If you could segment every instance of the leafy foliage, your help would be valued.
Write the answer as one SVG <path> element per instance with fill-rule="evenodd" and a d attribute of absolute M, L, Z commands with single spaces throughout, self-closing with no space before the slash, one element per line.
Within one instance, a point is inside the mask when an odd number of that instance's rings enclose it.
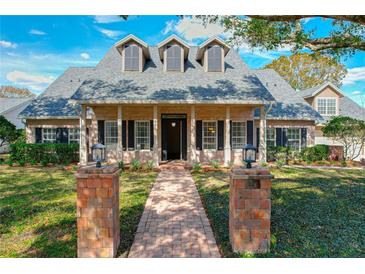
<path fill-rule="evenodd" d="M 323 56 L 319 54 L 298 53 L 287 57 L 289 56 L 282 56 L 265 66 L 265 68 L 270 68 L 275 70 L 280 75 L 296 90 L 301 90 L 317 86 L 327 82 L 331 82 L 339 87 L 343 79 L 346 75 L 347 71 L 344 65 L 340 64 L 334 59 L 327 56 Z"/>
<path fill-rule="evenodd" d="M 218 160 L 217 159 L 213 159 L 212 161 L 211 159 L 211 165 L 213 168 L 218 169 L 220 166 L 220 164 Z"/>
<path fill-rule="evenodd" d="M 329 156 L 329 146 L 327 145 L 315 145 L 315 146 L 302 149 L 301 153 L 300 154 L 302 160 L 308 162 L 321 161 L 328 160 Z"/>
<path fill-rule="evenodd" d="M 17 140 L 19 133 L 14 125 L 10 122 L 2 115 L 0 115 L 0 147 L 11 143 Z"/>
<path fill-rule="evenodd" d="M 271 248 L 268 254 L 255 254 L 254 257 L 279 257 L 283 258 L 294 257 L 364 257 L 364 245 L 363 236 L 365 232 L 365 206 L 363 199 L 365 192 L 365 170 L 304 169 L 296 168 L 283 168 L 272 171 L 274 177 L 272 189 L 271 234 Z M 205 173 L 192 173 L 212 227 L 218 245 L 224 257 L 246 257 L 246 254 L 233 253 L 231 247 L 229 239 L 229 173 L 223 172 L 209 172 Z"/>
<path fill-rule="evenodd" d="M 133 171 L 140 170 L 142 166 L 141 162 L 137 159 L 133 159 L 130 164 L 130 169 Z"/>
<path fill-rule="evenodd" d="M 202 167 L 200 162 L 195 162 L 197 161 L 193 162 L 192 166 L 192 170 L 195 172 L 197 172 L 201 171 Z"/>
<path fill-rule="evenodd" d="M 10 146 L 10 160 L 17 162 L 21 162 L 34 164 L 35 162 L 41 164 L 45 166 L 50 163 L 53 164 L 68 164 L 74 162 L 78 162 L 79 152 L 79 144 L 59 144 L 53 143 L 45 144 L 47 143 L 37 144 L 19 143 L 15 143 Z"/>
<path fill-rule="evenodd" d="M 35 95 L 27 89 L 23 89 L 11 86 L 0 86 L 0 98 L 13 98 L 30 97 L 34 97 Z"/>
<path fill-rule="evenodd" d="M 345 159 L 352 160 L 359 156 L 364 146 L 365 140 L 365 123 L 364 121 L 345 116 L 336 116 L 326 123 L 326 124 L 322 130 L 325 137 L 328 137 L 338 142 L 343 145 L 344 149 L 344 155 Z"/>

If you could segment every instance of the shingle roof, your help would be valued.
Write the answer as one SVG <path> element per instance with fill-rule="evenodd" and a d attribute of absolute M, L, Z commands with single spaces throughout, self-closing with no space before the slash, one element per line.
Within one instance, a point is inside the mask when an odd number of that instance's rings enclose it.
<path fill-rule="evenodd" d="M 322 84 L 317 86 L 300 91 L 302 97 L 307 98 L 315 96 L 319 93 L 325 88 L 329 86 L 330 87 L 341 96 L 345 96 L 344 95 L 340 89 L 335 85 L 330 82 L 326 82 Z"/>
<path fill-rule="evenodd" d="M 32 100 L 32 101 L 19 115 L 19 117 L 34 117 L 38 118 L 53 117 L 61 118 L 62 117 L 75 118 L 79 116 L 78 113 L 80 107 L 69 100 L 71 96 L 81 84 L 83 81 L 94 69 L 89 67 L 80 67 L 78 68 L 72 67 L 68 69 L 60 76 L 40 95 Z"/>
<path fill-rule="evenodd" d="M 257 76 L 266 87 L 273 96 L 276 102 L 272 106 L 272 107 L 267 116 L 268 119 L 298 120 L 310 120 L 321 121 L 322 119 L 319 113 L 312 108 L 283 78 L 272 69 L 266 69 L 262 70 L 253 70 Z"/>
<path fill-rule="evenodd" d="M 0 114 L 2 114 L 12 109 L 17 106 L 21 105 L 31 100 L 33 98 L 26 97 L 24 98 L 0 98 Z"/>
<path fill-rule="evenodd" d="M 122 72 L 122 67 L 121 56 L 115 47 L 111 48 L 100 62 L 91 76 L 86 80 L 82 84 L 71 98 L 77 100 L 97 103 L 108 102 L 112 103 L 136 101 L 143 102 L 165 102 L 169 101 L 178 102 L 207 102 L 222 103 L 226 102 L 235 103 L 263 103 L 275 100 L 255 75 L 247 67 L 243 62 L 238 53 L 232 50 L 228 53 L 225 59 L 226 65 L 226 69 L 225 73 L 205 73 L 200 63 L 195 60 L 198 47 L 192 46 L 190 48 L 185 72 L 164 72 L 161 60 L 160 60 L 157 47 L 149 47 L 151 56 L 151 60 L 146 62 L 143 73 L 135 72 Z"/>

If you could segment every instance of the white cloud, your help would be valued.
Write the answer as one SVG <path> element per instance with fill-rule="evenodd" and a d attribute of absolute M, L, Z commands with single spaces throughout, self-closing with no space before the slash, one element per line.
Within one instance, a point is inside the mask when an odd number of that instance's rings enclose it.
<path fill-rule="evenodd" d="M 358 95 L 362 94 L 362 92 L 357 90 L 358 91 L 354 91 L 353 90 L 352 95 Z"/>
<path fill-rule="evenodd" d="M 103 24 L 107 23 L 120 22 L 123 20 L 120 16 L 116 15 L 98 15 L 94 17 L 95 22 L 98 23 Z"/>
<path fill-rule="evenodd" d="M 172 20 L 167 22 L 164 29 L 162 30 L 162 34 L 166 34 L 170 32 L 175 32 L 177 33 L 186 39 L 190 41 L 196 39 L 208 38 L 214 36 L 221 35 L 225 35 L 224 29 L 221 25 L 217 24 L 211 23 L 204 25 L 202 19 L 197 18 L 184 17 L 177 22 Z"/>
<path fill-rule="evenodd" d="M 86 60 L 90 59 L 90 55 L 88 53 L 84 52 L 80 54 L 81 57 Z"/>
<path fill-rule="evenodd" d="M 18 45 L 9 41 L 1 40 L 0 41 L 0 47 L 11 48 L 16 48 L 17 46 Z"/>
<path fill-rule="evenodd" d="M 6 79 L 15 84 L 25 86 L 31 89 L 38 91 L 44 90 L 54 79 L 54 78 L 50 76 L 46 76 L 31 74 L 21 71 L 19 71 L 15 70 L 8 73 L 7 72 Z"/>
<path fill-rule="evenodd" d="M 344 85 L 354 84 L 357 81 L 365 81 L 365 66 L 361 67 L 357 67 L 348 69 L 348 73 L 344 79 L 343 82 Z"/>
<path fill-rule="evenodd" d="M 125 32 L 113 30 L 101 28 L 97 28 L 101 33 L 110 38 L 114 39 L 122 35 Z"/>
<path fill-rule="evenodd" d="M 29 34 L 36 35 L 42 35 L 40 36 L 45 35 L 47 34 L 47 33 L 43 31 L 35 29 L 31 29 L 29 32 Z"/>

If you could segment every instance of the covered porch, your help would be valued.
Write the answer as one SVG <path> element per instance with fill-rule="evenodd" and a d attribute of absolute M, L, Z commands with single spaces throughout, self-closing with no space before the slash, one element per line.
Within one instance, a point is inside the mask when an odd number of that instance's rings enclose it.
<path fill-rule="evenodd" d="M 134 159 L 144 162 L 153 161 L 156 166 L 165 161 L 177 159 L 185 160 L 189 163 L 200 162 L 209 162 L 216 159 L 223 165 L 240 164 L 242 160 L 242 147 L 247 144 L 259 145 L 257 158 L 261 161 L 266 161 L 266 143 L 265 138 L 266 118 L 263 104 L 256 104 L 82 104 L 80 119 L 80 164 L 85 165 L 92 161 L 91 152 L 91 145 L 98 143 L 106 144 L 106 160 L 111 163 L 122 161 L 128 164 Z M 255 117 L 255 109 L 260 109 L 259 117 Z"/>

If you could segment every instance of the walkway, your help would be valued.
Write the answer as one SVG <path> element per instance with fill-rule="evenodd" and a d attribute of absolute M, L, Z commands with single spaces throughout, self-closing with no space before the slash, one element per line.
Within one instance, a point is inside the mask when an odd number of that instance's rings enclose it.
<path fill-rule="evenodd" d="M 154 257 L 220 257 L 213 233 L 203 207 L 194 182 L 190 172 L 185 170 L 163 170 L 159 174 L 147 201 L 143 214 L 141 218 L 133 244 L 129 253 L 129 257 L 139 258 Z"/>

